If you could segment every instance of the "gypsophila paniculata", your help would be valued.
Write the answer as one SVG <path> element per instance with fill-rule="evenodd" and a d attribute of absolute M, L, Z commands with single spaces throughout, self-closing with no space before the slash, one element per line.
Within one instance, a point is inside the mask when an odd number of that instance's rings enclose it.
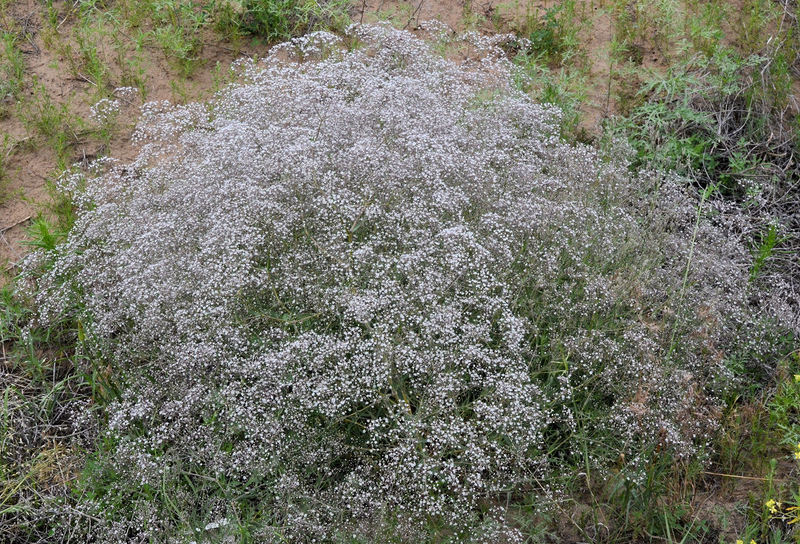
<path fill-rule="evenodd" d="M 93 173 L 77 172 L 61 180 L 81 210 L 67 241 L 48 257 L 34 254 L 28 263 L 42 321 L 76 316 L 86 327 L 85 350 L 109 359 L 125 388 L 109 408 L 106 434 L 114 445 L 108 461 L 118 477 L 114 493 L 134 505 L 135 515 L 114 511 L 108 498 L 84 507 L 100 520 L 87 529 L 97 541 L 153 537 L 181 530 L 189 540 L 229 529 L 242 513 L 235 499 L 189 491 L 184 482 L 234 482 L 263 514 L 250 533 L 263 542 L 383 541 L 421 541 L 432 522 L 457 541 L 513 542 L 521 538 L 504 507 L 522 492 L 557 501 L 558 491 L 547 484 L 565 459 L 582 454 L 576 433 L 591 433 L 608 444 L 587 460 L 600 473 L 627 456 L 629 478 L 641 476 L 641 452 L 652 446 L 688 458 L 704 448 L 718 421 L 718 396 L 731 382 L 724 353 L 754 336 L 760 314 L 746 300 L 749 254 L 741 242 L 707 217 L 677 179 L 650 172 L 631 178 L 624 158 L 560 140 L 557 109 L 534 103 L 510 84 L 512 67 L 492 39 L 473 34 L 461 37 L 472 59 L 457 65 L 433 53 L 425 41 L 384 26 L 350 27 L 348 52 L 332 34 L 318 33 L 282 45 L 264 62 L 239 61 L 241 80 L 205 104 L 146 103 L 136 135 L 142 151 L 130 165 L 106 161 Z M 169 481 L 178 489 L 161 508 L 134 489 L 162 489 Z M 173 506 L 203 518 L 191 522 L 173 514 Z M 590 418 L 581 412 L 588 401 L 595 408 Z"/>

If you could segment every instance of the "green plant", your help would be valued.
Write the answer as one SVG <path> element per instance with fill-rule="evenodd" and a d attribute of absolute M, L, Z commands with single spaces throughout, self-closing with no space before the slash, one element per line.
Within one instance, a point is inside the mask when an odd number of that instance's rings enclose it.
<path fill-rule="evenodd" d="M 110 72 L 99 51 L 96 39 L 102 32 L 102 28 L 92 24 L 88 18 L 83 24 L 75 27 L 74 36 L 77 45 L 80 58 L 79 70 L 76 76 L 87 81 L 95 87 L 96 94 L 100 96 L 107 94 L 110 84 Z"/>
<path fill-rule="evenodd" d="M 563 136 L 571 140 L 577 140 L 586 139 L 579 127 L 583 117 L 581 106 L 585 101 L 587 91 L 586 76 L 583 70 L 579 70 L 563 68 L 552 69 L 540 62 L 539 54 L 535 51 L 522 50 L 515 56 L 514 62 L 524 70 L 516 83 L 520 89 L 529 94 L 539 101 L 557 106 L 562 111 L 561 124 L 561 132 Z"/>
<path fill-rule="evenodd" d="M 66 321 L 49 328 L 39 328 L 31 323 L 31 314 L 26 299 L 14 288 L 7 286 L 0 289 L 0 362 L 4 370 L 0 377 L 0 539 L 7 541 L 33 541 L 51 539 L 59 523 L 70 523 L 65 517 L 41 516 L 42 508 L 70 498 L 70 484 L 76 478 L 82 452 L 79 445 L 82 440 L 91 440 L 92 427 L 77 429 L 66 416 L 77 409 L 87 415 L 91 411 L 86 380 L 76 368 L 77 360 L 70 348 L 74 345 L 74 328 Z"/>
<path fill-rule="evenodd" d="M 528 34 L 528 38 L 531 42 L 533 50 L 540 54 L 550 58 L 554 58 L 566 48 L 565 40 L 562 40 L 563 30 L 557 16 L 563 9 L 562 4 L 549 9 L 545 12 L 544 19 L 540 21 L 538 17 L 534 16 L 534 22 L 530 25 L 533 27 Z"/>
<path fill-rule="evenodd" d="M 687 4 L 691 13 L 687 18 L 688 36 L 694 50 L 701 53 L 711 59 L 724 39 L 723 23 L 730 14 L 730 10 L 727 3 L 716 0 L 708 2 L 701 2 L 697 0 L 692 0 Z"/>
<path fill-rule="evenodd" d="M 245 31 L 262 37 L 269 42 L 284 40 L 300 35 L 313 30 L 325 29 L 342 31 L 349 22 L 348 7 L 350 2 L 346 0 L 243 0 L 241 13 L 239 15 L 239 26 Z"/>
<path fill-rule="evenodd" d="M 6 103 L 9 98 L 17 101 L 24 86 L 23 78 L 25 71 L 25 66 L 22 54 L 18 47 L 18 39 L 16 35 L 10 32 L 3 32 L 0 35 L 0 47 L 2 47 L 2 55 L 0 55 L 0 104 Z M 0 109 L 0 114 L 2 114 L 2 109 Z"/>
<path fill-rule="evenodd" d="M 53 151 L 56 155 L 59 167 L 63 170 L 68 165 L 69 153 L 73 145 L 81 141 L 81 137 L 84 133 L 84 124 L 81 119 L 72 114 L 68 103 L 59 103 L 53 100 L 44 85 L 34 80 L 34 91 L 32 96 L 24 101 L 19 103 L 17 108 L 19 117 L 28 129 L 38 135 Z"/>
<path fill-rule="evenodd" d="M 771 420 L 772 424 L 778 429 L 781 443 L 789 448 L 791 457 L 795 460 L 800 461 L 800 415 L 800 351 L 795 351 L 784 361 L 783 378 L 779 383 L 776 391 L 769 405 Z"/>
<path fill-rule="evenodd" d="M 182 75 L 186 77 L 190 76 L 196 69 L 201 60 L 199 56 L 202 47 L 202 43 L 196 29 L 187 31 L 183 26 L 171 25 L 159 26 L 154 32 L 154 39 L 163 50 L 167 57 L 177 63 Z"/>
<path fill-rule="evenodd" d="M 120 71 L 120 82 L 122 86 L 133 87 L 137 89 L 143 100 L 146 100 L 148 88 L 147 83 L 147 74 L 144 66 L 146 56 L 143 51 L 145 46 L 139 41 L 135 41 L 132 46 L 117 33 L 111 32 L 110 37 L 115 53 L 115 62 Z"/>
<path fill-rule="evenodd" d="M 736 36 L 737 45 L 745 55 L 761 52 L 770 38 L 769 28 L 783 10 L 768 0 L 747 0 L 743 3 L 738 19 L 738 26 Z"/>
<path fill-rule="evenodd" d="M 11 192 L 9 188 L 9 183 L 7 163 L 9 158 L 13 152 L 14 148 L 11 138 L 8 134 L 4 134 L 1 142 L 0 143 L 0 206 L 6 203 L 11 196 Z"/>
<path fill-rule="evenodd" d="M 761 242 L 757 245 L 755 258 L 750 275 L 751 281 L 758 277 L 767 260 L 772 256 L 775 249 L 782 241 L 778 235 L 778 227 L 775 223 L 768 226 L 766 234 L 762 236 Z"/>
<path fill-rule="evenodd" d="M 570 64 L 579 65 L 580 61 L 579 57 L 582 52 L 580 34 L 590 23 L 590 19 L 586 18 L 584 14 L 574 0 L 567 0 L 547 9 L 542 14 L 537 7 L 527 14 L 523 22 L 513 24 L 513 29 L 516 35 L 526 38 L 529 42 L 528 54 L 532 55 L 540 62 L 549 66 L 569 66 Z"/>

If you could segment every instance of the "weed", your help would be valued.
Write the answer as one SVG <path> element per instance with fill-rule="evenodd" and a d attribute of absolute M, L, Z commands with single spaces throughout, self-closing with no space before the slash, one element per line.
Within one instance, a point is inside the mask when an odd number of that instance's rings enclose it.
<path fill-rule="evenodd" d="M 772 3 L 767 0 L 746 0 L 743 4 L 738 22 L 737 43 L 738 47 L 746 54 L 759 52 L 763 50 L 769 37 L 769 28 L 775 23 L 774 18 L 776 14 Z"/>
<path fill-rule="evenodd" d="M 224 1 L 215 4 L 212 13 L 214 24 L 214 29 L 227 41 L 237 45 L 239 44 L 247 32 L 242 26 L 241 19 L 241 15 L 244 9 L 240 2 Z"/>
<path fill-rule="evenodd" d="M 78 48 L 78 53 L 80 57 L 80 64 L 82 71 L 77 72 L 77 76 L 91 83 L 95 88 L 99 96 L 103 96 L 108 92 L 110 84 L 110 73 L 108 68 L 98 49 L 98 45 L 95 39 L 102 31 L 99 27 L 91 25 L 88 21 L 82 25 L 76 27 L 74 35 Z"/>
<path fill-rule="evenodd" d="M 800 451 L 800 352 L 793 352 L 784 362 L 781 374 L 783 379 L 779 382 L 777 390 L 769 405 L 772 422 L 779 432 L 781 443 L 787 447 L 792 458 L 799 460 L 798 451 Z"/>
<path fill-rule="evenodd" d="M 726 3 L 715 0 L 710 2 L 700 2 L 694 0 L 688 3 L 693 16 L 687 18 L 688 36 L 695 51 L 699 52 L 709 58 L 713 57 L 718 48 L 722 45 L 724 35 L 723 22 L 730 16 L 730 8 Z"/>
<path fill-rule="evenodd" d="M 557 15 L 562 11 L 563 7 L 561 4 L 556 7 L 548 9 L 545 13 L 543 21 L 539 21 L 538 17 L 534 16 L 534 22 L 531 23 L 532 29 L 528 34 L 528 38 L 531 42 L 533 50 L 542 55 L 549 58 L 554 58 L 567 48 L 566 41 L 566 37 L 563 37 L 563 28 L 557 19 Z"/>
<path fill-rule="evenodd" d="M 4 105 L 11 101 L 15 101 L 19 99 L 24 86 L 23 78 L 25 71 L 25 66 L 22 54 L 18 47 L 18 39 L 16 35 L 10 32 L 3 32 L 0 35 L 0 47 L 2 47 L 2 55 L 0 55 L 0 118 L 3 114 L 5 109 Z"/>
<path fill-rule="evenodd" d="M 34 93 L 32 97 L 18 104 L 18 114 L 28 130 L 39 136 L 53 151 L 57 158 L 59 169 L 64 170 L 69 165 L 71 146 L 80 142 L 82 137 L 86 135 L 85 123 L 80 119 L 71 113 L 68 103 L 59 104 L 52 99 L 44 85 L 34 81 Z"/>
<path fill-rule="evenodd" d="M 761 270 L 764 266 L 767 260 L 772 256 L 775 249 L 781 242 L 778 236 L 778 226 L 772 223 L 768 228 L 760 243 L 757 248 L 755 258 L 750 275 L 751 281 L 758 277 Z"/>
<path fill-rule="evenodd" d="M 342 31 L 349 22 L 348 10 L 349 2 L 345 0 L 310 1 L 306 0 L 244 0 L 242 12 L 239 16 L 239 25 L 245 31 L 263 37 L 269 42 L 284 40 L 301 35 L 312 30 L 325 29 Z"/>
<path fill-rule="evenodd" d="M 524 23 L 514 28 L 516 34 L 528 39 L 530 44 L 529 53 L 535 57 L 538 62 L 550 66 L 564 66 L 569 64 L 580 65 L 578 56 L 582 53 L 579 34 L 586 27 L 589 22 L 574 0 L 568 0 L 545 10 L 542 15 L 536 7 L 533 12 L 527 14 Z"/>
<path fill-rule="evenodd" d="M 154 39 L 163 50 L 165 55 L 170 59 L 177 63 L 183 77 L 189 77 L 195 70 L 200 62 L 199 53 L 201 49 L 201 41 L 195 30 L 188 31 L 182 26 L 171 25 L 159 26 L 154 33 Z"/>
<path fill-rule="evenodd" d="M 1 142 L 0 143 L 0 206 L 2 206 L 12 197 L 12 192 L 9 187 L 10 183 L 8 168 L 8 162 L 14 150 L 14 145 L 9 135 L 4 134 Z"/>
<path fill-rule="evenodd" d="M 131 50 L 127 42 L 123 40 L 120 36 L 112 32 L 110 37 L 116 57 L 115 61 L 120 70 L 120 82 L 123 86 L 136 88 L 142 98 L 146 100 L 147 92 L 147 77 L 144 65 L 143 44 L 137 42 L 132 50 Z"/>
<path fill-rule="evenodd" d="M 612 2 L 610 11 L 614 26 L 614 41 L 628 51 L 627 55 L 635 61 L 641 59 L 641 51 L 644 45 L 649 44 L 660 52 L 663 57 L 669 54 L 669 47 L 676 32 L 675 28 L 678 11 L 677 3 L 672 0 L 644 1 L 640 0 L 629 1 L 625 0 Z"/>

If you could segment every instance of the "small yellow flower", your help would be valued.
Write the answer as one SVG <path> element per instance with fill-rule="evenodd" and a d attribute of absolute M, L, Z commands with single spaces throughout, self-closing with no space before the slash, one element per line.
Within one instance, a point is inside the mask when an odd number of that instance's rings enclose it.
<path fill-rule="evenodd" d="M 780 508 L 780 503 L 774 500 L 775 499 L 769 499 L 765 504 L 765 506 L 769 509 L 770 513 L 774 514 L 778 513 L 778 509 Z"/>
<path fill-rule="evenodd" d="M 749 544 L 757 544 L 755 540 L 753 539 L 752 538 Z"/>
<path fill-rule="evenodd" d="M 735 544 L 744 544 L 742 540 L 741 539 L 737 539 Z"/>
<path fill-rule="evenodd" d="M 800 374 L 796 374 L 795 373 L 794 378 L 795 383 L 800 383 Z"/>

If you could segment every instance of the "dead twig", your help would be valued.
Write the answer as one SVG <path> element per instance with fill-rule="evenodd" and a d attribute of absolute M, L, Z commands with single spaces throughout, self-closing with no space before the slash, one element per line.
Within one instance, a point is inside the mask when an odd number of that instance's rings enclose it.
<path fill-rule="evenodd" d="M 4 233 L 16 226 L 20 224 L 30 220 L 33 216 L 29 215 L 24 218 L 20 220 L 19 220 L 12 224 L 5 227 L 0 228 L 0 233 Z"/>
<path fill-rule="evenodd" d="M 417 15 L 420 11 L 424 3 L 424 0 L 420 0 L 420 1 L 416 8 L 412 13 L 409 18 L 406 24 L 404 25 L 403 30 L 406 30 L 414 19 L 415 19 Z"/>
<path fill-rule="evenodd" d="M 702 474 L 717 476 L 738 479 L 752 480 L 757 481 L 767 481 L 767 478 L 738 475 L 722 473 L 707 471 L 701 471 L 701 475 Z M 778 482 L 782 482 L 785 480 L 779 479 L 772 479 L 772 481 Z"/>

